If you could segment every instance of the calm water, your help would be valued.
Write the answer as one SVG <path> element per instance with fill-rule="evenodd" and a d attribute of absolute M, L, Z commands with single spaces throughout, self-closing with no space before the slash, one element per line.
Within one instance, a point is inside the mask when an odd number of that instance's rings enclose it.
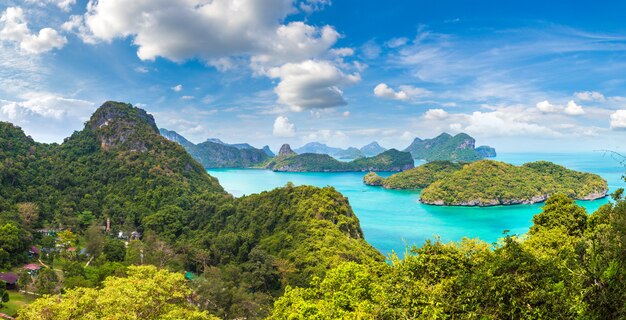
<path fill-rule="evenodd" d="M 504 230 L 509 230 L 513 234 L 524 234 L 531 224 L 532 216 L 541 211 L 541 204 L 491 207 L 486 208 L 470 207 L 440 207 L 424 205 L 418 202 L 420 191 L 388 190 L 378 187 L 365 186 L 362 182 L 363 173 L 278 173 L 267 170 L 251 169 L 208 169 L 209 174 L 217 177 L 226 190 L 236 196 L 251 194 L 283 186 L 290 181 L 297 185 L 332 186 L 349 198 L 350 204 L 359 218 L 367 241 L 386 255 L 392 251 L 403 253 L 407 245 L 421 244 L 427 239 L 438 236 L 445 241 L 456 241 L 463 237 L 478 238 L 490 242 L 494 242 L 501 237 Z M 500 155 L 495 159 L 514 164 L 520 164 L 531 161 L 546 160 L 560 164 L 572 169 L 597 173 L 607 180 L 611 191 L 626 185 L 621 177 L 625 170 L 616 160 L 601 153 L 563 154 L 510 153 Z M 592 212 L 610 200 L 607 198 L 599 200 L 578 202 Z M 383 177 L 391 173 L 382 173 Z"/>

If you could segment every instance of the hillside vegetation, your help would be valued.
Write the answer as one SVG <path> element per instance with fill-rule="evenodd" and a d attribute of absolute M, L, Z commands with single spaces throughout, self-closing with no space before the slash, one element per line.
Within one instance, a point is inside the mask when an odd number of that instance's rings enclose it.
<path fill-rule="evenodd" d="M 369 185 L 378 186 L 382 186 L 388 189 L 420 189 L 425 188 L 434 182 L 444 178 L 451 174 L 451 173 L 461 169 L 463 165 L 458 163 L 454 163 L 449 161 L 432 161 L 409 170 L 394 174 L 386 178 L 382 178 L 374 173 L 370 173 L 364 177 L 364 183 Z"/>
<path fill-rule="evenodd" d="M 61 144 L 40 144 L 25 136 L 21 129 L 7 123 L 0 124 L 0 271 L 28 262 L 28 249 L 34 244 L 52 252 L 44 261 L 49 265 L 60 264 L 66 279 L 57 279 L 52 272 L 44 287 L 38 279 L 32 286 L 41 287 L 42 293 L 55 293 L 64 288 L 99 286 L 108 275 L 123 274 L 127 265 L 148 263 L 175 271 L 190 271 L 200 275 L 192 287 L 194 294 L 202 296 L 202 301 L 221 301 L 216 304 L 202 304 L 202 308 L 223 318 L 262 317 L 286 285 L 307 285 L 312 279 L 344 261 L 358 261 L 365 264 L 383 260 L 381 254 L 365 242 L 359 223 L 346 198 L 332 188 L 298 187 L 288 186 L 260 194 L 236 199 L 225 192 L 215 179 L 178 144 L 160 136 L 151 116 L 142 110 L 123 103 L 107 102 L 95 112 L 82 131 L 76 132 Z M 119 231 L 127 235 L 137 230 L 143 236 L 141 240 L 132 240 L 127 247 L 118 237 Z M 89 256 L 77 255 L 65 249 L 84 244 Z M 35 231 L 42 228 L 56 230 L 58 237 Z M 110 232 L 103 232 L 108 218 L 111 226 Z M 218 291 L 214 285 L 223 284 Z"/>
<path fill-rule="evenodd" d="M 607 182 L 598 175 L 574 171 L 552 163 L 544 161 L 529 163 L 522 166 L 516 166 L 497 161 L 484 160 L 465 165 L 461 169 L 432 183 L 422 191 L 420 199 L 423 203 L 439 205 L 481 206 L 536 203 L 545 201 L 552 194 L 562 193 L 574 199 L 591 200 L 606 196 L 608 189 Z"/>
<path fill-rule="evenodd" d="M 297 154 L 293 153 L 280 155 L 270 160 L 264 167 L 275 171 L 298 172 L 341 172 L 354 171 L 358 172 L 375 171 L 401 171 L 413 168 L 414 164 L 414 160 L 409 153 L 399 151 L 394 149 L 390 149 L 376 156 L 356 159 L 349 162 L 343 162 L 335 159 L 328 155 L 311 153 Z"/>

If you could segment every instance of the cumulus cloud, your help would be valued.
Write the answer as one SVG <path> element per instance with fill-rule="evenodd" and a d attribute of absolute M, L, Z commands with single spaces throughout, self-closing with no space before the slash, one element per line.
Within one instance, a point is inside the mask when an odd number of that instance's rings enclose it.
<path fill-rule="evenodd" d="M 559 108 L 558 108 L 552 104 L 547 100 L 543 100 L 545 101 L 538 102 L 536 105 L 536 108 L 542 112 L 545 113 L 555 113 L 559 111 Z"/>
<path fill-rule="evenodd" d="M 379 83 L 374 89 L 374 94 L 379 97 L 398 100 L 406 100 L 409 98 L 406 92 L 402 91 L 403 90 L 396 91 L 391 88 L 386 84 L 384 83 Z"/>
<path fill-rule="evenodd" d="M 610 115 L 610 125 L 612 129 L 621 130 L 626 130 L 626 110 L 616 110 L 615 112 Z"/>
<path fill-rule="evenodd" d="M 249 0 L 234 1 L 228 0 L 203 1 L 199 0 L 138 0 L 130 2 L 123 0 L 90 1 L 81 24 L 72 24 L 73 29 L 87 41 L 110 41 L 117 38 L 131 37 L 138 48 L 137 54 L 141 60 L 152 60 L 159 56 L 175 61 L 181 61 L 193 58 L 200 58 L 211 64 L 224 61 L 219 59 L 224 57 L 245 55 L 254 56 L 255 63 L 272 63 L 279 64 L 296 61 L 313 57 L 327 50 L 337 41 L 339 35 L 330 25 L 319 28 L 296 21 L 285 24 L 279 23 L 294 11 L 293 0 L 269 0 L 265 1 Z M 321 8 L 322 1 L 310 1 L 303 3 L 312 7 Z M 71 18 L 77 22 L 81 18 Z"/>
<path fill-rule="evenodd" d="M 578 105 L 575 101 L 569 101 L 565 106 L 559 105 L 555 105 L 546 100 L 536 103 L 536 108 L 543 113 L 564 113 L 568 115 L 575 116 L 582 115 L 586 113 L 582 106 Z"/>
<path fill-rule="evenodd" d="M 275 120 L 274 124 L 273 125 L 273 135 L 279 137 L 291 137 L 295 136 L 296 132 L 296 129 L 294 124 L 290 122 L 288 118 L 283 116 L 278 116 Z"/>
<path fill-rule="evenodd" d="M 529 115 L 525 108 L 519 107 L 496 108 L 496 109 L 488 112 L 476 111 L 468 115 L 464 115 L 463 118 L 465 125 L 461 124 L 456 126 L 457 131 L 463 131 L 472 134 L 487 136 L 538 136 L 543 137 L 558 136 L 559 133 L 550 128 L 535 122 L 533 116 Z"/>
<path fill-rule="evenodd" d="M 4 12 L 0 18 L 0 24 L 2 27 L 0 30 L 0 40 L 17 43 L 24 52 L 32 54 L 38 54 L 61 48 L 67 43 L 67 39 L 52 28 L 43 28 L 37 33 L 31 33 L 26 20 L 23 10 L 19 7 L 9 7 Z"/>
<path fill-rule="evenodd" d="M 585 114 L 583 107 L 577 104 L 573 101 L 569 101 L 566 106 L 564 110 L 565 113 L 569 115 L 574 115 L 574 116 L 578 115 L 582 115 Z"/>
<path fill-rule="evenodd" d="M 595 91 L 585 91 L 581 92 L 577 92 L 573 95 L 578 99 L 584 101 L 605 101 L 605 97 L 602 93 Z"/>
<path fill-rule="evenodd" d="M 443 120 L 449 117 L 449 113 L 442 109 L 430 109 L 425 112 L 423 117 L 427 120 Z"/>
<path fill-rule="evenodd" d="M 350 74 L 345 74 L 334 65 L 326 61 L 307 60 L 300 63 L 289 63 L 279 67 L 275 67 L 268 70 L 268 76 L 272 78 L 281 79 L 274 91 L 278 96 L 278 101 L 288 106 L 294 111 L 301 111 L 307 109 L 313 109 L 330 108 L 348 104 L 343 97 L 343 93 L 339 86 L 350 85 L 360 81 L 360 76 L 358 73 Z"/>
<path fill-rule="evenodd" d="M 179 92 L 183 90 L 183 86 L 180 84 L 172 87 L 171 88 L 172 90 L 176 92 Z"/>
<path fill-rule="evenodd" d="M 379 97 L 398 100 L 408 100 L 412 98 L 421 98 L 426 97 L 432 95 L 432 92 L 426 89 L 405 85 L 400 86 L 398 91 L 394 90 L 384 83 L 379 83 L 374 89 L 374 94 Z"/>

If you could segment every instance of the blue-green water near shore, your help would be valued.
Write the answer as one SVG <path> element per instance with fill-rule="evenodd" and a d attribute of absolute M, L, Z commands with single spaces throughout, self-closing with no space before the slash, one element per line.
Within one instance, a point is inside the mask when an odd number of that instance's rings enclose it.
<path fill-rule="evenodd" d="M 407 245 L 420 245 L 426 240 L 438 236 L 445 241 L 457 241 L 464 237 L 477 238 L 490 242 L 496 242 L 502 235 L 504 230 L 509 230 L 511 234 L 525 234 L 532 223 L 532 217 L 541 210 L 541 204 L 488 207 L 440 207 L 425 205 L 418 202 L 420 191 L 390 190 L 363 185 L 362 179 L 365 173 L 280 173 L 258 169 L 212 169 L 207 172 L 218 179 L 226 190 L 236 196 L 257 193 L 283 186 L 290 181 L 297 185 L 332 186 L 349 198 L 350 204 L 359 219 L 367 241 L 384 254 L 392 252 L 403 253 Z M 626 183 L 621 178 L 625 171 L 618 161 L 608 155 L 597 152 L 592 153 L 560 154 L 519 153 L 505 153 L 498 156 L 495 160 L 516 164 L 540 160 L 551 161 L 565 166 L 571 169 L 596 173 L 608 181 L 611 192 L 618 188 L 626 187 Z M 590 213 L 609 201 L 609 198 L 592 201 L 579 201 Z M 382 173 L 384 177 L 391 173 Z"/>

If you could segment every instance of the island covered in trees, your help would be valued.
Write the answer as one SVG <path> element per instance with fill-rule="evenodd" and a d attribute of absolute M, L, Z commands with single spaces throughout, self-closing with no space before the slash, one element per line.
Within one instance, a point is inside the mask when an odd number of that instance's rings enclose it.
<path fill-rule="evenodd" d="M 414 161 L 410 154 L 406 152 L 402 152 L 395 149 L 390 149 L 372 157 L 363 157 L 347 162 L 340 161 L 326 154 L 308 153 L 298 154 L 291 150 L 290 146 L 286 144 L 281 147 L 280 153 L 275 157 L 269 160 L 263 167 L 274 171 L 287 172 L 348 172 L 352 171 L 356 172 L 379 171 L 403 171 L 414 167 Z"/>
<path fill-rule="evenodd" d="M 400 173 L 395 174 L 387 178 L 383 178 L 372 172 L 367 174 L 363 179 L 365 184 L 392 189 L 421 189 L 420 200 L 424 204 L 455 206 L 486 206 L 520 204 L 530 204 L 544 201 L 551 195 L 559 193 L 578 200 L 592 200 L 607 196 L 608 188 L 606 180 L 595 174 L 578 172 L 550 162 L 542 161 L 527 163 L 521 166 L 517 166 L 493 160 L 483 160 L 467 164 L 462 164 L 445 161 L 434 161 Z"/>
<path fill-rule="evenodd" d="M 573 201 L 606 186 L 593 177 L 544 162 L 531 163 L 512 169 L 498 162 L 482 161 L 470 164 L 431 163 L 421 171 L 447 171 L 436 181 L 413 182 L 415 186 L 429 183 L 429 188 L 449 178 L 450 187 L 481 170 L 494 171 L 494 175 L 520 169 L 526 184 L 538 179 L 554 189 L 524 238 L 507 234 L 495 245 L 468 238 L 457 243 L 444 243 L 436 239 L 408 249 L 405 256 L 384 257 L 364 240 L 361 226 L 347 199 L 333 188 L 288 185 L 268 192 L 236 198 L 226 193 L 216 180 L 179 145 L 161 137 L 151 115 L 126 103 L 107 102 L 96 111 L 84 128 L 59 144 L 38 144 L 12 124 L 0 122 L 0 273 L 18 277 L 0 277 L 0 313 L 19 290 L 35 293 L 36 301 L 10 314 L 20 319 L 251 319 L 404 319 L 408 318 L 503 319 L 553 318 L 616 319 L 626 318 L 626 244 L 626 202 L 621 189 L 612 194 L 612 201 L 590 214 Z M 558 187 L 557 182 L 575 186 L 571 188 Z M 286 147 L 280 156 L 290 156 Z"/>

